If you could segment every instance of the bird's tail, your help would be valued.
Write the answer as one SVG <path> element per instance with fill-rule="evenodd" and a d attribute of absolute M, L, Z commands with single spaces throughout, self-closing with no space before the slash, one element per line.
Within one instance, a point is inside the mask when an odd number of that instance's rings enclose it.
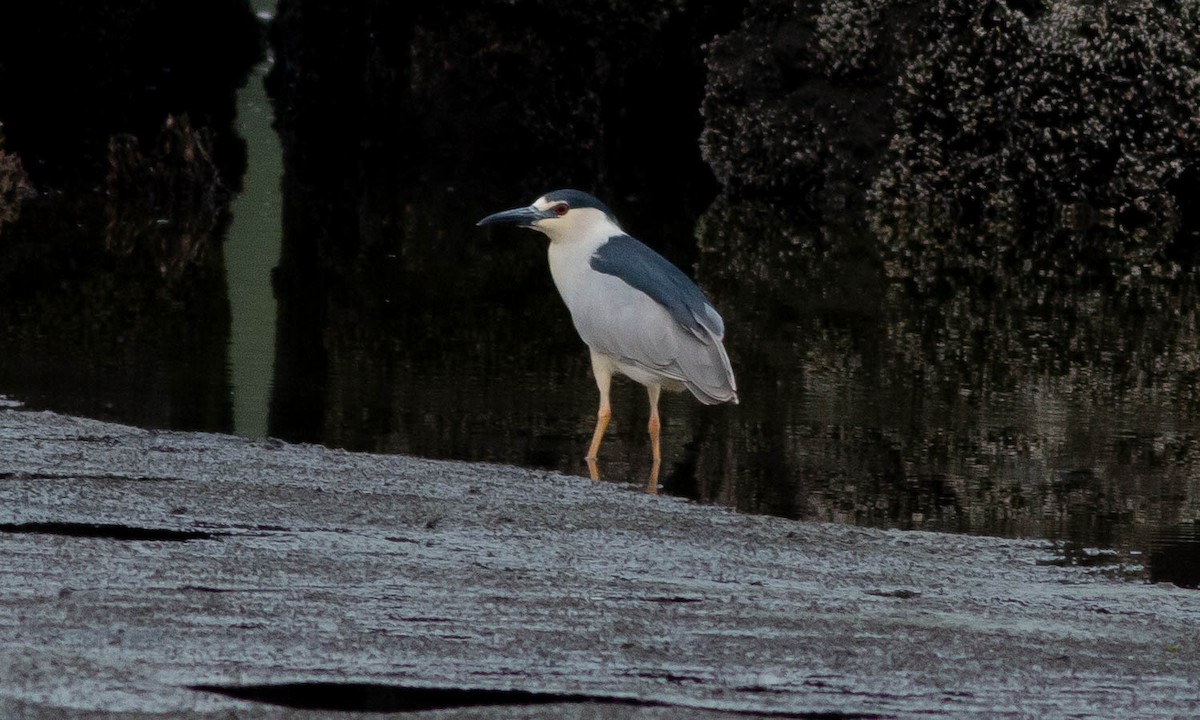
<path fill-rule="evenodd" d="M 688 363 L 691 367 L 683 367 L 684 384 L 694 396 L 704 404 L 716 404 L 728 402 L 738 403 L 736 380 L 726 351 L 721 338 L 709 332 L 709 343 L 701 343 L 707 352 L 700 353 Z"/>

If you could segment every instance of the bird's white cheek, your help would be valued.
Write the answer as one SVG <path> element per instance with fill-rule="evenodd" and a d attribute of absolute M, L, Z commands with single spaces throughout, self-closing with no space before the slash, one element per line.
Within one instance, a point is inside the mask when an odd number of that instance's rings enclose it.
<path fill-rule="evenodd" d="M 539 220 L 533 227 L 547 236 L 552 243 L 558 243 L 562 241 L 565 236 L 559 223 L 549 220 Z"/>

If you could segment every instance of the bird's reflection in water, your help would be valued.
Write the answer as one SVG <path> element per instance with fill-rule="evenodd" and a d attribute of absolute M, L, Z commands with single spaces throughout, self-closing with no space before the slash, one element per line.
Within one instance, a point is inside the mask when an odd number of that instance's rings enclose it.
<path fill-rule="evenodd" d="M 658 494 L 661 458 L 655 457 L 647 480 L 646 489 L 647 494 Z M 595 482 L 599 482 L 601 478 L 597 459 L 588 457 L 586 460 L 590 478 Z"/>

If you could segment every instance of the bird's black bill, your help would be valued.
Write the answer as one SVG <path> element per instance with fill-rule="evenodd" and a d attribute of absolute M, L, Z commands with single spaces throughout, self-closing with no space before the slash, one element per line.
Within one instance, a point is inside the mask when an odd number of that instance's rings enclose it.
<path fill-rule="evenodd" d="M 494 213 L 477 222 L 477 226 L 507 224 L 525 227 L 531 226 L 539 220 L 549 217 L 548 213 L 531 207 L 520 208 Z"/>

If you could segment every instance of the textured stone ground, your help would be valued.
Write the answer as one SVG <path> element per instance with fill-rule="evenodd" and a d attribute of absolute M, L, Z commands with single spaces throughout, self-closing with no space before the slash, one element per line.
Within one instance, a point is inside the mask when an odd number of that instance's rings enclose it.
<path fill-rule="evenodd" d="M 865 716 L 1030 717 L 1080 716 L 1179 717 L 1200 715 L 1200 592 L 1107 579 L 1085 569 L 1048 566 L 1049 549 L 1040 543 L 912 532 L 886 532 L 741 515 L 610 483 L 509 467 L 362 454 L 215 435 L 149 431 L 52 414 L 0 408 L 0 717 L 177 718 L 342 716 L 332 708 L 393 711 L 475 704 L 471 709 L 426 710 L 426 717 L 633 718 Z M 257 699 L 245 701 L 194 687 L 204 685 Z"/>

